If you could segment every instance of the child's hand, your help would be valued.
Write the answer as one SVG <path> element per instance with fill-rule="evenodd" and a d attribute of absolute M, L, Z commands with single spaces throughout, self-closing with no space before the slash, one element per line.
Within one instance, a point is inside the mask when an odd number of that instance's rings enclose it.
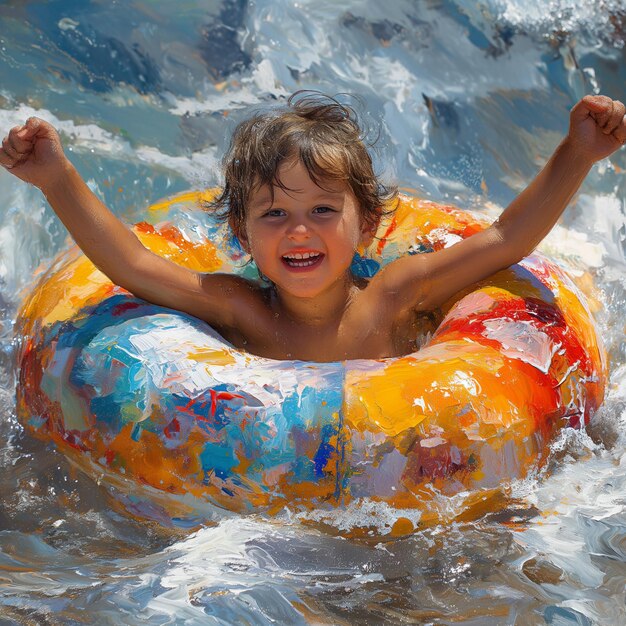
<path fill-rule="evenodd" d="M 603 159 L 611 154 L 626 143 L 626 121 L 625 117 L 626 109 L 625 105 L 621 102 L 602 95 L 596 96 L 588 95 L 578 102 L 571 111 L 568 139 L 578 152 L 593 162 Z"/>
<path fill-rule="evenodd" d="M 42 189 L 57 179 L 66 169 L 69 162 L 64 154 L 58 134 L 50 124 L 38 118 L 30 117 L 24 125 L 12 128 L 2 142 L 0 150 L 0 164 L 17 177 Z"/>

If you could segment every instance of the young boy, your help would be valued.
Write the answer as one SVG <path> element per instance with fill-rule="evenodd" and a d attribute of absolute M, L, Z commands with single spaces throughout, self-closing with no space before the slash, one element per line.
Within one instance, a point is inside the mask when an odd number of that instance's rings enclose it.
<path fill-rule="evenodd" d="M 111 213 L 90 190 L 64 155 L 57 133 L 49 124 L 35 117 L 10 130 L 0 149 L 0 164 L 21 179 L 40 188 L 83 252 L 115 283 L 151 303 L 184 311 L 206 321 L 234 345 L 266 358 L 320 361 L 398 356 L 415 351 L 418 313 L 435 309 L 461 289 L 523 259 L 549 232 L 595 162 L 611 154 L 626 142 L 625 106 L 605 96 L 586 96 L 571 110 L 569 132 L 541 172 L 488 229 L 437 253 L 403 257 L 390 264 L 368 281 L 355 278 L 349 269 L 356 249 L 372 242 L 384 201 L 395 194 L 378 183 L 352 110 L 327 97 L 295 94 L 284 109 L 256 116 L 238 127 L 225 160 L 226 185 L 215 206 L 224 209 L 231 228 L 271 285 L 267 288 L 233 275 L 196 273 L 147 251 L 132 232 Z"/>

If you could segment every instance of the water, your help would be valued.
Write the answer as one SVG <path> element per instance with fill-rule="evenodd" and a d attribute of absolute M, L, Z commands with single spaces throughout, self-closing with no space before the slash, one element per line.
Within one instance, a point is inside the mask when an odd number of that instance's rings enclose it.
<path fill-rule="evenodd" d="M 624 341 L 626 152 L 596 166 L 560 224 L 541 248 L 569 268 L 592 297 L 612 364 L 607 403 L 587 432 L 566 431 L 556 444 L 546 471 L 512 487 L 510 499 L 485 519 L 432 528 L 402 540 L 359 543 L 323 534 L 284 515 L 274 522 L 233 517 L 192 534 L 125 518 L 94 482 L 73 470 L 55 450 L 26 436 L 14 418 L 15 357 L 11 329 L 21 292 L 67 242 L 66 234 L 39 193 L 0 171 L 0 467 L 0 618 L 3 624 L 196 624 L 269 623 L 372 624 L 378 623 L 487 624 L 625 624 L 626 542 L 626 345 Z M 422 195 L 495 215 L 527 184 L 567 130 L 567 111 L 584 93 L 601 92 L 626 100 L 626 3 L 622 0 L 432 0 L 420 2 L 242 0 L 105 2 L 97 0 L 7 1 L 0 5 L 0 128 L 5 130 L 34 112 L 57 125 L 76 167 L 116 213 L 128 221 L 139 219 L 146 205 L 168 194 L 219 183 L 217 165 L 229 131 L 253 104 L 268 103 L 301 87 L 357 94 L 364 100 L 374 135 L 381 128 L 376 157 L 378 168 Z"/>

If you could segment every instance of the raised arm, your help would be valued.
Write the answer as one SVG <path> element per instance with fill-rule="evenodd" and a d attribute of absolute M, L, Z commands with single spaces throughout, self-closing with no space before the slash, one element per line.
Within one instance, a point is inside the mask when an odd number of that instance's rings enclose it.
<path fill-rule="evenodd" d="M 241 291 L 245 297 L 244 285 L 232 284 L 243 280 L 233 276 L 200 274 L 162 258 L 146 249 L 132 231 L 124 224 L 94 195 L 64 154 L 57 132 L 51 125 L 37 118 L 31 118 L 23 125 L 12 129 L 2 143 L 0 151 L 0 164 L 19 178 L 40 188 L 56 213 L 81 249 L 106 276 L 135 295 L 156 304 L 181 310 L 219 326 L 231 326 L 236 305 L 233 301 Z M 222 297 L 225 292 L 234 294 L 232 299 Z"/>
<path fill-rule="evenodd" d="M 388 290 L 395 294 L 399 307 L 415 307 L 426 310 L 436 308 L 463 288 L 519 261 L 531 252 L 553 227 L 595 162 L 610 155 L 626 142 L 625 106 L 604 96 L 586 96 L 571 110 L 569 132 L 540 173 L 489 228 L 448 248 L 435 253 L 403 258 L 388 266 L 388 271 L 381 273 Z"/>

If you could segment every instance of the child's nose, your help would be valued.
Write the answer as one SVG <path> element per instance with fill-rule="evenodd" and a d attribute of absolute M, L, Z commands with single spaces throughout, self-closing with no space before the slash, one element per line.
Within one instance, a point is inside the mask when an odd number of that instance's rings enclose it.
<path fill-rule="evenodd" d="M 293 223 L 290 227 L 287 234 L 290 239 L 298 240 L 303 239 L 307 239 L 310 237 L 310 233 L 309 229 L 307 225 L 301 221 L 298 221 Z"/>

